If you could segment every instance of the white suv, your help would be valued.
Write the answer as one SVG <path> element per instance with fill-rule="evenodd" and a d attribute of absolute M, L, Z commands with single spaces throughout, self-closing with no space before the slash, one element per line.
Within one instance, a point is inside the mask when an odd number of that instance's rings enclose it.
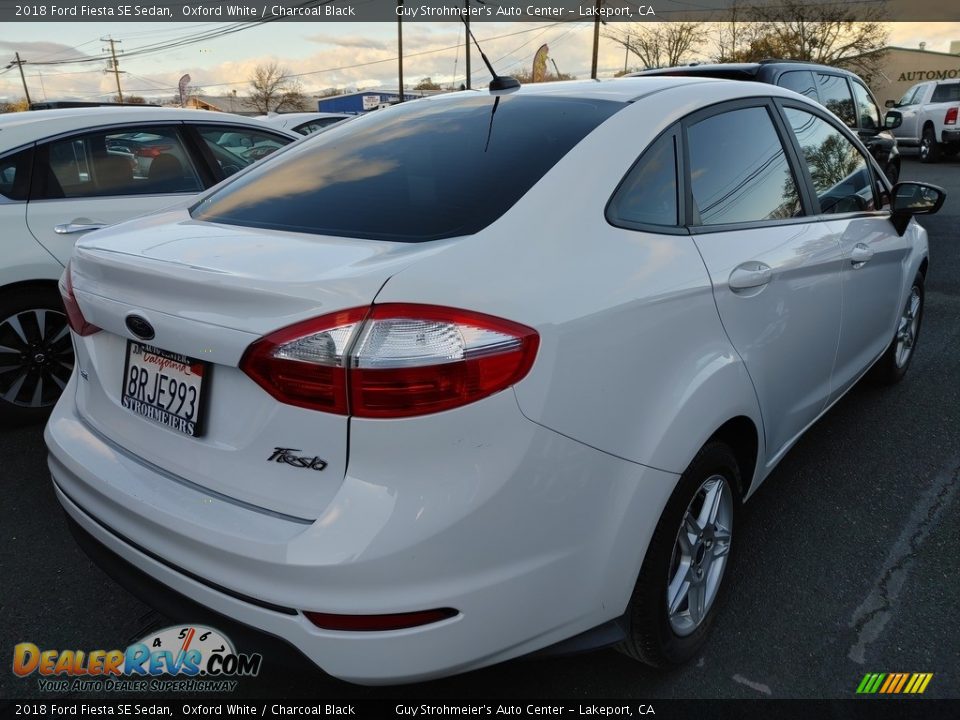
<path fill-rule="evenodd" d="M 0 224 L 4 229 L 4 248 L 0 262 L 0 423 L 27 422 L 45 417 L 65 385 L 73 364 L 72 350 L 56 284 L 77 238 L 90 230 L 145 214 L 192 196 L 298 137 L 290 131 L 272 128 L 256 120 L 221 113 L 160 108 L 99 107 L 0 114 Z M 229 147 L 222 138 L 244 138 L 248 147 Z"/>
<path fill-rule="evenodd" d="M 373 683 L 422 679 L 476 668 L 561 643 L 579 649 L 611 642 L 653 666 L 681 663 L 697 652 L 709 628 L 738 527 L 737 512 L 806 429 L 871 369 L 889 383 L 906 373 L 920 329 L 928 251 L 926 233 L 911 217 L 939 209 L 943 191 L 917 182 L 890 186 L 853 132 L 821 105 L 788 90 L 751 83 L 666 77 L 533 85 L 514 92 L 461 92 L 407 103 L 332 127 L 181 208 L 92 234 L 81 241 L 61 284 L 77 348 L 77 367 L 45 430 L 56 493 L 81 538 L 221 615 L 285 640 L 335 677 Z"/>

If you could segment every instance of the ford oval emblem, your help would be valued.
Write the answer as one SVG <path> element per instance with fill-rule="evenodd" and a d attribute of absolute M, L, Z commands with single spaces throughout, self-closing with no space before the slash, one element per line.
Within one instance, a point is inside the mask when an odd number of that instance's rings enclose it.
<path fill-rule="evenodd" d="M 153 327 L 147 320 L 140 316 L 136 315 L 130 315 L 126 317 L 126 327 L 137 337 L 143 340 L 152 340 L 155 336 L 155 332 Z"/>

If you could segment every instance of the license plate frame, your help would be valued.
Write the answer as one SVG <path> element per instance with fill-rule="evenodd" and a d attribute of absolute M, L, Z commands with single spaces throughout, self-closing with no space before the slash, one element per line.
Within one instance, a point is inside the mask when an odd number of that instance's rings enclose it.
<path fill-rule="evenodd" d="M 120 397 L 122 407 L 134 415 L 187 437 L 201 437 L 206 429 L 206 397 L 210 379 L 211 363 L 129 339 L 126 345 Z M 164 395 L 169 396 L 170 379 L 185 387 L 184 399 L 178 403 L 177 393 L 166 408 L 160 403 Z M 139 392 L 146 388 L 146 397 L 142 398 L 128 392 L 131 386 L 131 361 L 136 355 L 141 357 L 133 363 L 138 373 L 137 381 L 134 385 Z M 145 371 L 149 374 L 144 383 L 140 381 L 140 373 Z M 187 405 L 194 413 L 181 414 Z M 160 378 L 166 379 L 167 384 L 163 391 Z M 195 389 L 195 397 L 191 397 L 190 388 Z M 173 373 L 167 375 L 164 371 L 173 369 Z M 199 377 L 199 383 L 189 379 Z M 168 408 L 176 408 L 177 412 L 173 412 Z M 155 358 L 150 360 L 141 359 L 147 357 Z"/>

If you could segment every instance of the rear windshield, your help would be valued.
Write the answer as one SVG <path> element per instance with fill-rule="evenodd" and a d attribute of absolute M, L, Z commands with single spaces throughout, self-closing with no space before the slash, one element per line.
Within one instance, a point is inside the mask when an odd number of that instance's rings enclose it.
<path fill-rule="evenodd" d="M 233 181 L 193 207 L 192 216 L 198 220 L 260 228 L 394 241 L 417 242 L 476 233 L 500 217 L 576 144 L 624 104 L 611 101 L 515 94 L 495 98 L 483 93 L 462 93 L 446 97 L 410 102 L 335 126 Z"/>

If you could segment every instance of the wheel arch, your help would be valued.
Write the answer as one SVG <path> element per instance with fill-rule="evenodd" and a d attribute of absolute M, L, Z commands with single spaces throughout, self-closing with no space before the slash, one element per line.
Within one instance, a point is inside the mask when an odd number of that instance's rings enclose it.
<path fill-rule="evenodd" d="M 760 435 L 757 427 L 752 419 L 744 415 L 740 415 L 730 419 L 718 428 L 711 436 L 707 442 L 718 441 L 728 446 L 736 457 L 741 476 L 741 486 L 739 490 L 742 498 L 746 498 L 752 491 L 757 467 L 760 444 Z"/>

